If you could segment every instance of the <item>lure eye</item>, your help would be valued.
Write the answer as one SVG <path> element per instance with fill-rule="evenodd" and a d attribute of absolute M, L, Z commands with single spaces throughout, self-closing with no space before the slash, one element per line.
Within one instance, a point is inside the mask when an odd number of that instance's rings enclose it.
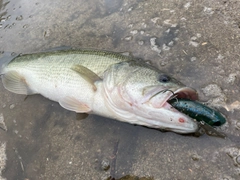
<path fill-rule="evenodd" d="M 159 79 L 159 82 L 165 83 L 169 82 L 171 78 L 167 75 L 163 74 L 164 75 L 160 75 L 158 81 Z"/>

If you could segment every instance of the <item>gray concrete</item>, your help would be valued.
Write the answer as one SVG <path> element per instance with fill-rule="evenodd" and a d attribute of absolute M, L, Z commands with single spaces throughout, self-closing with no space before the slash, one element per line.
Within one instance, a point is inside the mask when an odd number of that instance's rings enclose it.
<path fill-rule="evenodd" d="M 207 101 L 212 106 L 219 108 L 222 113 L 226 115 L 228 122 L 220 129 L 228 135 L 226 139 L 204 135 L 199 137 L 185 136 L 132 125 L 92 115 L 84 120 L 76 120 L 76 114 L 63 109 L 56 103 L 37 95 L 27 97 L 13 94 L 5 90 L 0 82 L 0 112 L 2 116 L 0 133 L 1 151 L 0 170 L 4 169 L 2 173 L 3 178 L 10 180 L 34 179 L 55 180 L 91 180 L 106 179 L 110 176 L 117 178 L 130 174 L 140 177 L 152 177 L 156 180 L 165 179 L 232 179 L 240 179 L 240 100 L 239 96 L 240 78 L 240 0 L 210 0 L 188 1 L 171 0 L 165 1 L 145 0 L 89 0 L 69 1 L 58 0 L 54 1 L 42 0 L 14 0 L 6 1 L 0 1 L 1 10 L 0 51 L 20 53 L 30 53 L 53 49 L 62 46 L 77 48 L 85 48 L 102 49 L 119 52 L 131 52 L 134 56 L 145 59 L 174 77 L 197 90 L 202 101 Z M 5 161 L 5 144 L 6 148 L 7 161 Z M 9 57 L 9 53 L 4 53 L 4 57 Z"/>

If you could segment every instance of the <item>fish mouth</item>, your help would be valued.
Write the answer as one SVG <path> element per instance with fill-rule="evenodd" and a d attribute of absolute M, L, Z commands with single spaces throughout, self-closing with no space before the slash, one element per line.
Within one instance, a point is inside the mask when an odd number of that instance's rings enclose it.
<path fill-rule="evenodd" d="M 178 87 L 168 88 L 164 89 L 163 87 L 150 87 L 145 93 L 144 99 L 144 103 L 138 104 L 138 108 L 137 115 L 143 117 L 145 117 L 139 122 L 143 125 L 156 128 L 163 129 L 180 133 L 185 134 L 189 133 L 193 133 L 197 131 L 198 127 L 197 123 L 189 116 L 181 112 L 173 107 L 169 102 L 170 100 L 175 98 L 180 99 L 185 98 L 183 99 L 197 100 L 198 96 L 197 91 L 193 89 L 185 86 L 186 87 Z"/>
<path fill-rule="evenodd" d="M 174 92 L 173 93 L 172 97 L 171 95 L 170 98 L 166 101 L 168 101 L 174 98 L 183 99 L 198 100 L 198 96 L 197 91 L 189 87 L 185 87 L 181 88 L 177 90 Z"/>
<path fill-rule="evenodd" d="M 153 107 L 158 108 L 167 107 L 164 105 L 171 105 L 167 102 L 175 98 L 179 99 L 183 99 L 198 100 L 198 96 L 197 91 L 189 87 L 183 87 L 176 89 L 163 89 L 158 87 L 152 89 L 148 92 L 145 95 L 141 102 L 142 103 L 144 103 L 149 102 Z M 163 96 L 161 95 L 166 94 Z"/>
<path fill-rule="evenodd" d="M 197 131 L 198 127 L 198 126 L 192 118 L 176 109 L 168 102 L 174 98 L 179 99 L 183 99 L 198 100 L 198 96 L 197 91 L 189 87 L 181 87 L 177 89 L 170 89 L 162 90 L 162 94 L 160 93 L 156 95 L 150 100 L 151 102 L 151 107 L 152 105 L 155 109 L 148 114 L 150 114 L 154 117 L 158 117 L 160 119 L 164 116 L 165 116 L 162 122 L 160 122 L 156 120 L 157 123 L 162 123 L 162 127 L 164 127 L 163 129 L 172 131 L 185 134 L 188 133 L 192 133 Z M 165 94 L 165 96 L 160 100 L 164 100 L 163 101 L 158 103 L 159 97 L 160 99 L 163 94 Z"/>
<path fill-rule="evenodd" d="M 171 104 L 167 102 L 173 99 L 185 99 L 194 100 L 192 101 L 198 100 L 198 95 L 196 90 L 192 88 L 188 87 L 185 87 L 178 89 L 175 91 L 168 90 L 172 92 L 172 96 L 171 94 L 166 100 L 164 104 L 163 102 L 163 107 L 170 106 L 175 109 L 175 108 L 171 106 L 173 105 L 169 105 Z"/>
<path fill-rule="evenodd" d="M 178 99 L 185 99 L 194 100 L 192 101 L 198 100 L 198 96 L 197 91 L 189 87 L 184 87 L 179 89 L 178 89 L 175 91 L 173 93 L 164 104 L 163 107 L 164 109 L 169 110 L 172 114 L 173 115 L 179 119 L 179 122 L 180 122 L 181 118 L 185 119 L 186 124 L 184 126 L 181 123 L 175 124 L 175 126 L 171 127 L 170 130 L 181 133 L 192 133 L 197 131 L 198 127 L 198 126 L 194 121 L 192 118 L 176 109 L 167 101 L 169 101 L 175 98 Z"/>

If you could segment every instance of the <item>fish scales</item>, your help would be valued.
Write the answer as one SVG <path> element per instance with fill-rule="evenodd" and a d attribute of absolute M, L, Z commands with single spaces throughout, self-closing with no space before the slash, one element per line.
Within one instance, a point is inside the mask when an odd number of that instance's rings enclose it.
<path fill-rule="evenodd" d="M 81 51 L 62 51 L 54 53 L 40 53 L 28 55 L 24 55 L 20 56 L 17 58 L 11 63 L 9 63 L 8 67 L 17 67 L 20 65 L 16 63 L 21 63 L 22 66 L 28 66 L 28 68 L 32 68 L 35 71 L 39 71 L 43 69 L 45 71 L 40 73 L 48 73 L 52 71 L 52 70 L 57 72 L 54 73 L 58 73 L 63 72 L 60 70 L 65 70 L 75 64 L 80 64 L 99 74 L 101 74 L 106 70 L 109 65 L 117 63 L 124 61 L 128 61 L 131 60 L 129 57 L 123 56 L 119 54 L 90 50 L 85 50 Z M 46 63 L 49 67 L 50 68 L 45 69 Z M 57 69 L 53 68 L 57 66 Z"/>

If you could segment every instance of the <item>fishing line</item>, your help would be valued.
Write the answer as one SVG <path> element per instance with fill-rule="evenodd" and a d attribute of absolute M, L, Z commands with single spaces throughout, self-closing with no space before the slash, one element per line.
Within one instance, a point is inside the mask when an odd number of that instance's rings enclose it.
<path fill-rule="evenodd" d="M 172 95 L 175 95 L 173 91 L 168 89 L 164 89 L 166 90 L 162 90 L 158 92 L 152 96 L 151 97 L 149 100 L 151 99 L 160 93 L 164 93 L 168 91 L 170 91 L 170 92 L 174 94 Z"/>
<path fill-rule="evenodd" d="M 167 89 L 166 91 L 165 89 L 165 92 L 168 91 L 172 92 L 173 95 L 169 98 L 169 100 L 176 99 L 177 103 L 178 101 L 177 96 L 179 95 L 175 94 L 172 90 Z"/>

